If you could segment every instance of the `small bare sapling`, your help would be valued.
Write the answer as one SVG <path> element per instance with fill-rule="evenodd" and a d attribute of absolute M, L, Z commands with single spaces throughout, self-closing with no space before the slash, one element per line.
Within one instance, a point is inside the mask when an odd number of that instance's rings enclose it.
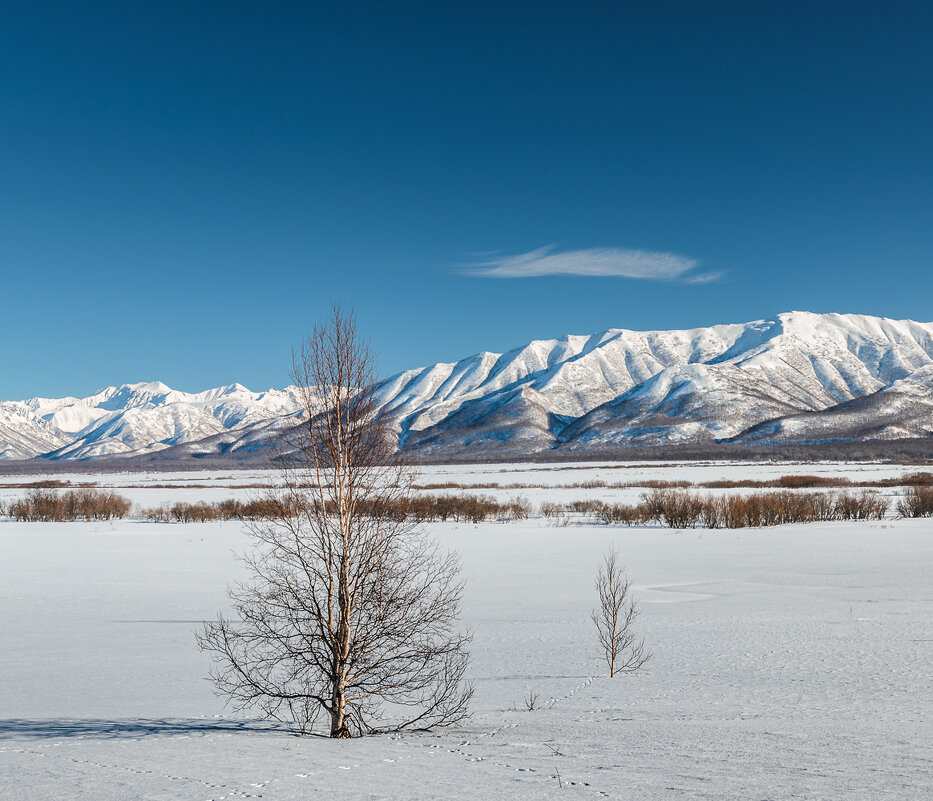
<path fill-rule="evenodd" d="M 592 612 L 592 618 L 597 630 L 598 641 L 607 661 L 611 678 L 617 674 L 637 671 L 648 661 L 651 655 L 645 648 L 644 640 L 637 638 L 633 630 L 633 625 L 639 613 L 636 603 L 630 593 L 630 584 L 624 568 L 619 561 L 618 553 L 613 547 L 604 557 L 597 576 L 596 587 L 599 598 L 599 607 Z"/>

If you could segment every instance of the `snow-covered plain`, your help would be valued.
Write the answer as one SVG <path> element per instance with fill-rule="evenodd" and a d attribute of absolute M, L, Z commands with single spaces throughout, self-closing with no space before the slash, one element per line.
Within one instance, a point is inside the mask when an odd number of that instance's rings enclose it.
<path fill-rule="evenodd" d="M 194 644 L 194 630 L 226 605 L 225 586 L 240 574 L 232 553 L 248 545 L 239 523 L 177 525 L 139 522 L 40 524 L 0 522 L 0 798 L 5 799 L 440 798 L 471 799 L 588 798 L 663 799 L 928 799 L 933 797 L 933 584 L 933 523 L 929 520 L 817 524 L 733 531 L 688 531 L 579 525 L 556 528 L 535 517 L 524 522 L 429 525 L 429 532 L 460 553 L 467 582 L 463 622 L 474 631 L 472 678 L 476 688 L 472 721 L 454 730 L 386 735 L 344 742 L 295 737 L 266 724 L 230 714 L 203 678 L 208 664 Z M 793 472 L 843 474 L 860 480 L 901 474 L 911 468 L 862 465 L 748 465 L 539 467 L 515 465 L 431 468 L 423 482 L 562 484 L 558 489 L 497 490 L 533 498 L 582 496 L 568 484 L 590 480 L 765 478 Z M 623 554 L 643 612 L 638 624 L 654 656 L 642 673 L 609 679 L 599 659 L 589 617 L 599 556 L 614 542 Z M 94 475 L 101 485 L 197 484 L 199 489 L 125 489 L 135 501 L 230 497 L 230 486 L 268 482 L 274 475 L 253 473 Z M 533 691 L 541 707 L 527 712 L 524 700 Z"/>

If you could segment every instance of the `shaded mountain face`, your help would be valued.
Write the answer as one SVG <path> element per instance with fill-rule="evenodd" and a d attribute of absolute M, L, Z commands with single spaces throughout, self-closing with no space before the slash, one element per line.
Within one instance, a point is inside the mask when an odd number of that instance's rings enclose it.
<path fill-rule="evenodd" d="M 736 443 L 752 445 L 789 445 L 844 441 L 887 440 L 933 437 L 933 367 L 925 367 L 875 393 L 846 402 L 822 411 L 808 414 L 794 414 L 753 426 L 734 439 Z"/>
<path fill-rule="evenodd" d="M 933 324 L 851 315 L 790 312 L 769 320 L 688 330 L 639 332 L 616 328 L 596 335 L 536 341 L 503 354 L 484 352 L 460 361 L 406 371 L 381 382 L 378 395 L 404 449 L 435 457 L 511 457 L 556 449 L 583 452 L 609 448 L 715 442 L 760 445 L 932 436 L 933 428 Z M 263 452 L 278 434 L 300 420 L 300 404 L 293 388 L 256 393 L 236 384 L 191 395 L 156 382 L 108 388 L 88 398 L 38 399 L 0 403 L 0 458 L 91 459 L 118 456 L 150 459 Z"/>

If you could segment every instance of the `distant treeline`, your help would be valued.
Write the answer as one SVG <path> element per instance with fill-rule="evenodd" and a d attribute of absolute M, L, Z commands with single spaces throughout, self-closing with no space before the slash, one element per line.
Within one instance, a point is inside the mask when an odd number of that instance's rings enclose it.
<path fill-rule="evenodd" d="M 484 454 L 468 451 L 441 455 L 410 452 L 412 458 L 422 464 L 492 464 L 503 463 L 580 465 L 584 463 L 615 461 L 655 463 L 662 462 L 734 461 L 759 463 L 839 461 L 926 465 L 933 463 L 933 437 L 889 440 L 874 440 L 785 445 L 741 445 L 717 442 L 650 446 L 625 446 L 583 451 L 552 449 L 533 452 L 511 451 L 507 448 Z M 164 451 L 137 457 L 115 457 L 88 462 L 63 460 L 51 461 L 39 458 L 28 460 L 0 460 L 0 475 L 17 475 L 53 473 L 120 473 L 135 472 L 230 471 L 275 468 L 279 463 L 271 449 L 263 448 L 257 451 L 221 455 L 202 454 L 173 458 Z"/>
<path fill-rule="evenodd" d="M 503 489 L 507 490 L 528 489 L 619 489 L 690 488 L 713 489 L 767 488 L 778 489 L 827 488 L 860 487 L 873 488 L 919 486 L 933 486 L 933 472 L 915 472 L 892 478 L 879 478 L 857 482 L 842 476 L 826 476 L 789 474 L 773 479 L 720 479 L 703 482 L 693 482 L 686 480 L 664 480 L 642 479 L 625 482 L 611 482 L 601 479 L 592 479 L 566 484 L 516 482 L 511 483 L 483 482 L 472 483 L 450 482 L 422 484 L 414 487 L 419 490 L 458 489 Z"/>

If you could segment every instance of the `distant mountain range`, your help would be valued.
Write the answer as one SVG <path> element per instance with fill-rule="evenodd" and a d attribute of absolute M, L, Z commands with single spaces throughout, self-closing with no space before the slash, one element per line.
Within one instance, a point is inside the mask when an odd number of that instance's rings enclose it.
<path fill-rule="evenodd" d="M 394 421 L 401 447 L 427 457 L 508 457 L 555 451 L 606 452 L 632 446 L 668 446 L 719 443 L 760 446 L 925 438 L 933 435 L 933 324 L 865 316 L 789 312 L 770 320 L 687 330 L 639 332 L 616 328 L 594 335 L 535 341 L 503 354 L 484 352 L 459 361 L 406 371 L 384 381 L 378 388 L 382 402 Z M 194 394 L 179 392 L 156 382 L 110 387 L 90 397 L 0 402 L 0 458 L 61 460 L 114 458 L 175 459 L 265 454 L 277 433 L 297 423 L 300 413 L 294 388 L 255 393 L 238 384 Z"/>

